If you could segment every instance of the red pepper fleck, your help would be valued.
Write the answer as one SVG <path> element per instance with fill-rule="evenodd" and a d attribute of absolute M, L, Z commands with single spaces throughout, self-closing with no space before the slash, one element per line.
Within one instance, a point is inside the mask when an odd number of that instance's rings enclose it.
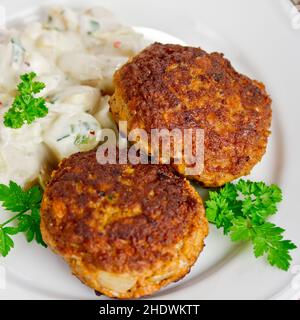
<path fill-rule="evenodd" d="M 113 45 L 115 49 L 116 48 L 120 48 L 121 44 L 121 41 L 114 41 Z"/>

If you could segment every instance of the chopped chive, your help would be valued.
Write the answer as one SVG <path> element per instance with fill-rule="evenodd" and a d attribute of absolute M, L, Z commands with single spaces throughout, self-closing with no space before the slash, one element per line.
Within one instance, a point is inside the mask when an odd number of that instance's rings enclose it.
<path fill-rule="evenodd" d="M 57 143 L 58 142 L 70 136 L 70 134 L 68 134 L 66 135 L 61 137 L 57 139 Z"/>

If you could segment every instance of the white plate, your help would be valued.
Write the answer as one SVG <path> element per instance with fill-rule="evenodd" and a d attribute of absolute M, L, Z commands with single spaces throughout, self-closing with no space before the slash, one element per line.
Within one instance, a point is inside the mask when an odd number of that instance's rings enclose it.
<path fill-rule="evenodd" d="M 197 1 L 154 0 L 150 1 L 132 0 L 75 1 L 60 0 L 59 4 L 86 6 L 101 4 L 110 9 L 125 23 L 161 30 L 173 35 L 192 45 L 200 46 L 209 51 L 223 51 L 238 70 L 264 82 L 273 99 L 273 115 L 272 134 L 266 154 L 260 164 L 256 166 L 249 178 L 279 184 L 284 191 L 284 199 L 273 221 L 286 229 L 285 238 L 292 239 L 300 248 L 300 223 L 298 185 L 300 178 L 298 166 L 300 162 L 299 138 L 300 94 L 299 82 L 300 76 L 300 20 L 287 0 L 277 1 L 267 0 L 263 1 L 255 0 L 247 1 L 233 0 L 219 1 L 215 0 Z M 206 247 L 190 274 L 181 281 L 166 288 L 152 297 L 160 299 L 242 299 L 295 298 L 300 287 L 299 281 L 300 257 L 299 250 L 293 250 L 293 266 L 289 272 L 284 272 L 271 267 L 262 259 L 255 259 L 249 246 L 235 246 L 218 231 L 211 227 L 211 231 L 206 243 Z M 93 291 L 83 285 L 71 275 L 67 266 L 59 257 L 36 245 L 28 245 L 21 236 L 17 241 L 16 247 L 8 257 L 0 260 L 1 265 L 0 272 L 6 271 L 6 290 L 0 290 L 0 299 L 23 299 L 28 298 L 51 299 L 56 298 L 85 299 L 96 298 Z M 34 0 L 2 0 L 1 5 L 5 7 L 9 17 L 17 17 L 23 20 L 40 1 Z M 149 39 L 165 42 L 176 42 L 175 38 L 170 38 L 164 33 L 143 29 Z M 51 5 L 57 1 L 47 1 Z"/>

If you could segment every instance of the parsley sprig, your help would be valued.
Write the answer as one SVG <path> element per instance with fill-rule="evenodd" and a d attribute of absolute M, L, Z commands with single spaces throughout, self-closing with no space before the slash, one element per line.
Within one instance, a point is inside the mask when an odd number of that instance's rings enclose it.
<path fill-rule="evenodd" d="M 241 180 L 236 184 L 228 183 L 222 188 L 217 191 L 209 191 L 210 199 L 206 201 L 206 212 L 208 220 L 219 228 L 223 228 L 224 235 L 229 235 L 232 241 L 252 241 L 255 257 L 266 255 L 268 262 L 272 265 L 284 270 L 288 270 L 291 261 L 291 257 L 289 251 L 297 247 L 289 240 L 284 240 L 282 235 L 285 230 L 268 221 L 266 219 L 277 212 L 277 205 L 282 199 L 282 193 L 279 187 L 273 184 L 269 186 L 262 182 L 254 182 Z"/>
<path fill-rule="evenodd" d="M 13 103 L 9 110 L 5 113 L 4 118 L 4 126 L 12 128 L 18 128 L 22 127 L 25 123 L 28 124 L 32 123 L 35 119 L 44 117 L 48 114 L 48 110 L 45 99 L 41 97 L 35 97 L 35 95 L 45 88 L 45 84 L 41 82 L 34 81 L 36 74 L 32 72 L 20 76 L 21 81 L 18 86 L 18 93 L 15 98 Z"/>
<path fill-rule="evenodd" d="M 43 241 L 40 229 L 40 205 L 42 197 L 41 189 L 37 186 L 33 186 L 29 190 L 25 191 L 17 184 L 11 180 L 9 185 L 0 184 L 0 199 L 3 208 L 14 213 L 12 217 L 0 224 L 0 253 L 3 257 L 7 256 L 10 251 L 14 246 L 14 243 L 11 236 L 20 233 L 25 233 L 27 241 L 30 242 L 34 239 L 40 244 L 46 247 L 46 245 Z M 16 220 L 16 226 L 11 226 L 11 223 Z"/>

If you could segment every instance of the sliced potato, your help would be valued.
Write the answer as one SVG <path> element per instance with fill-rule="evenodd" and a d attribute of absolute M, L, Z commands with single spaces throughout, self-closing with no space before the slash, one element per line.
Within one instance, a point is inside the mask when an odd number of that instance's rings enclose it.
<path fill-rule="evenodd" d="M 71 86 L 57 93 L 52 99 L 57 103 L 63 103 L 70 104 L 78 106 L 78 111 L 87 112 L 93 114 L 96 108 L 99 103 L 100 97 L 100 93 L 99 89 L 88 86 Z"/>
<path fill-rule="evenodd" d="M 44 141 L 56 156 L 58 160 L 62 159 L 69 156 L 74 153 L 81 151 L 87 151 L 92 149 L 97 146 L 101 136 L 101 126 L 94 117 L 87 113 L 81 112 L 74 114 L 62 114 L 55 120 L 53 122 L 45 132 L 43 136 Z"/>

